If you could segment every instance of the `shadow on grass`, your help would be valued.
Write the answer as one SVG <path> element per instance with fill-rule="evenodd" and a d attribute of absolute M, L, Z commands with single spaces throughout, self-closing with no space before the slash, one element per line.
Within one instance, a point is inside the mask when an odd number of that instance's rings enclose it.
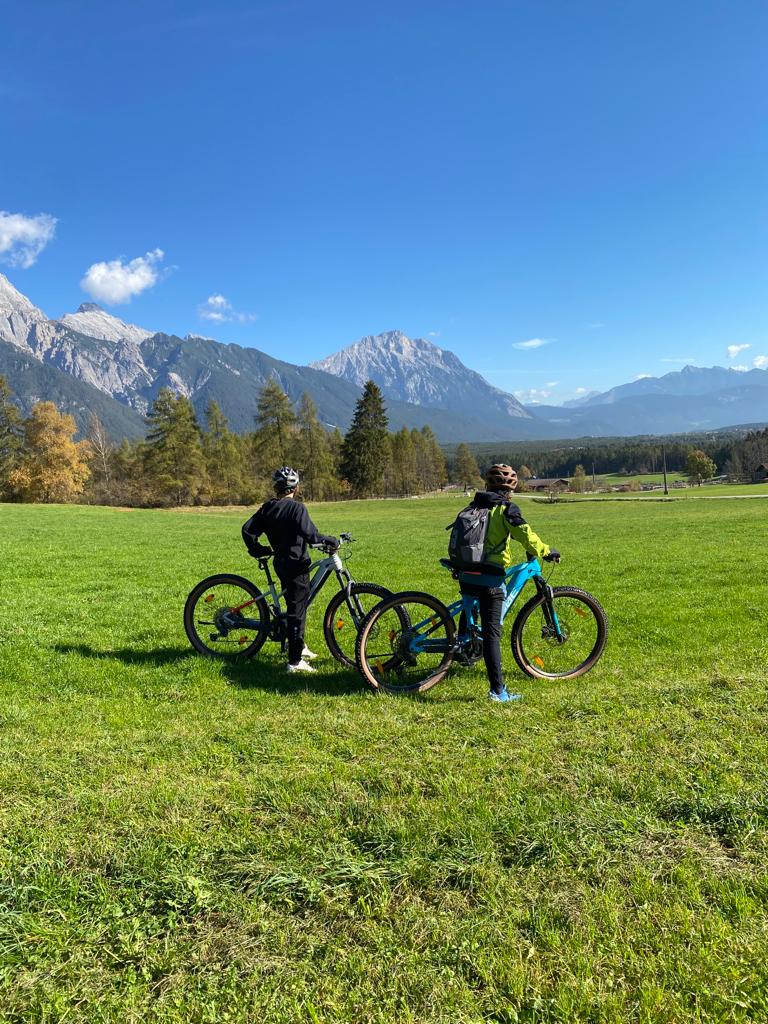
<path fill-rule="evenodd" d="M 287 675 L 284 662 L 277 663 L 254 658 L 240 662 L 232 662 L 221 659 L 210 659 L 210 663 L 217 665 L 230 684 L 241 689 L 258 689 L 282 695 L 293 695 L 303 692 L 311 692 L 328 696 L 343 696 L 367 692 L 367 688 L 356 671 L 340 667 L 331 675 L 323 673 Z M 189 649 L 169 647 L 146 650 L 134 648 L 124 648 L 109 650 L 99 650 L 84 644 L 55 644 L 54 649 L 61 654 L 71 654 L 102 661 L 118 661 L 125 665 L 162 668 L 185 664 L 194 659 L 202 659 L 201 655 Z"/>

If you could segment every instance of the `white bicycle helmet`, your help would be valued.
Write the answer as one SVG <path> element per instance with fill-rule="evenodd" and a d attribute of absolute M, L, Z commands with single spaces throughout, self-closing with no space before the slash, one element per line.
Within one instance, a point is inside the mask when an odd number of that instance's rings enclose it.
<path fill-rule="evenodd" d="M 291 492 L 295 490 L 299 483 L 299 475 L 296 470 L 288 466 L 282 466 L 274 472 L 272 478 L 275 488 L 285 493 Z"/>

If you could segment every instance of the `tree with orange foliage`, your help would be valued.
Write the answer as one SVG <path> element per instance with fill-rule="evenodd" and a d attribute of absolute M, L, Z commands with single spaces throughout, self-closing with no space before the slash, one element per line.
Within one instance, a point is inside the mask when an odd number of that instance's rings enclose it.
<path fill-rule="evenodd" d="M 53 402 L 37 402 L 24 423 L 24 442 L 22 459 L 10 475 L 9 484 L 23 501 L 36 502 L 69 502 L 81 494 L 90 474 L 88 460 L 92 454 L 88 441 L 75 442 L 73 438 L 76 430 L 76 423 L 72 416 L 60 413 Z"/>

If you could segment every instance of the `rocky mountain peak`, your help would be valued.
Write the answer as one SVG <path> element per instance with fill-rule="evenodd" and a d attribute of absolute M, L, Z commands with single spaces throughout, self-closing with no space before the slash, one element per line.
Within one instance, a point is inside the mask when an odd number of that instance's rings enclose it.
<path fill-rule="evenodd" d="M 447 409 L 459 415 L 465 412 L 477 416 L 530 418 L 531 414 L 512 396 L 492 386 L 481 375 L 466 367 L 456 355 L 423 338 L 410 339 L 402 330 L 393 330 L 374 335 L 370 335 L 324 359 L 310 365 L 360 386 L 370 379 L 380 386 L 385 397 L 429 407 Z"/>
<path fill-rule="evenodd" d="M 65 315 L 57 322 L 65 327 L 91 337 L 110 342 L 130 342 L 137 345 L 154 334 L 155 332 L 126 322 L 102 309 L 98 304 L 91 302 L 83 302 L 75 313 Z"/>
<path fill-rule="evenodd" d="M 8 341 L 17 347 L 24 348 L 31 329 L 36 324 L 45 322 L 47 318 L 44 313 L 12 285 L 4 275 L 0 273 L 0 340 Z"/>

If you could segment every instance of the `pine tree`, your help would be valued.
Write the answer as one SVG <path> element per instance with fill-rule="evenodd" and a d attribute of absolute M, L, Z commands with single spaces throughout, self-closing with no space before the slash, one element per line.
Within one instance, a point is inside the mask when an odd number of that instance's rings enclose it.
<path fill-rule="evenodd" d="M 355 494 L 362 496 L 374 495 L 381 492 L 388 462 L 387 417 L 382 394 L 376 383 L 369 380 L 364 387 L 362 396 L 357 402 L 351 426 L 345 437 L 342 455 L 341 471 Z"/>
<path fill-rule="evenodd" d="M 466 443 L 462 443 L 457 446 L 455 461 L 455 468 L 454 473 L 456 482 L 460 484 L 466 490 L 473 486 L 480 480 L 481 476 L 479 468 L 475 459 L 471 451 Z"/>
<path fill-rule="evenodd" d="M 237 436 L 229 430 L 227 420 L 216 400 L 210 400 L 205 412 L 207 429 L 203 436 L 202 443 L 211 496 L 211 503 L 216 504 L 242 504 L 245 488 L 245 467 L 242 444 Z"/>
<path fill-rule="evenodd" d="M 9 478 L 11 473 L 16 466 L 20 457 L 22 442 L 22 418 L 18 408 L 10 399 L 11 391 L 4 377 L 0 376 L 0 498 L 5 498 L 9 496 Z"/>
<path fill-rule="evenodd" d="M 438 488 L 442 490 L 447 480 L 447 473 L 445 456 L 432 430 L 429 426 L 424 426 L 421 432 L 425 440 L 429 453 L 431 464 L 431 471 L 430 490 Z"/>
<path fill-rule="evenodd" d="M 400 431 L 391 436 L 391 489 L 394 493 L 411 495 L 417 492 L 419 488 L 417 460 L 412 433 L 404 426 Z"/>
<path fill-rule="evenodd" d="M 333 489 L 330 497 L 345 495 L 349 493 L 349 483 L 343 479 L 341 469 L 344 445 L 344 438 L 337 426 L 328 436 L 328 446 L 332 470 L 333 482 Z"/>
<path fill-rule="evenodd" d="M 254 449 L 257 465 L 262 475 L 269 476 L 279 466 L 291 464 L 295 453 L 296 427 L 296 415 L 290 400 L 275 378 L 271 376 L 259 393 L 256 417 L 256 432 L 254 436 Z"/>
<path fill-rule="evenodd" d="M 200 428 L 191 402 L 183 396 L 176 397 L 169 388 L 161 388 L 147 417 L 149 427 L 145 451 L 145 466 L 154 499 L 158 504 L 171 505 L 192 504 L 203 500 L 207 495 L 208 484 Z"/>
<path fill-rule="evenodd" d="M 29 418 L 24 421 L 24 446 L 23 455 L 15 469 L 9 475 L 9 484 L 24 502 L 70 502 L 81 494 L 90 474 L 88 461 L 92 453 L 87 441 L 77 443 L 73 440 L 76 429 L 74 417 L 60 414 L 53 402 L 38 402 L 33 407 Z"/>
<path fill-rule="evenodd" d="M 316 405 L 308 394 L 304 393 L 301 398 L 298 415 L 297 459 L 301 475 L 303 493 L 310 500 L 323 500 L 331 496 L 335 490 L 334 467 L 328 436 L 318 418 Z"/>

